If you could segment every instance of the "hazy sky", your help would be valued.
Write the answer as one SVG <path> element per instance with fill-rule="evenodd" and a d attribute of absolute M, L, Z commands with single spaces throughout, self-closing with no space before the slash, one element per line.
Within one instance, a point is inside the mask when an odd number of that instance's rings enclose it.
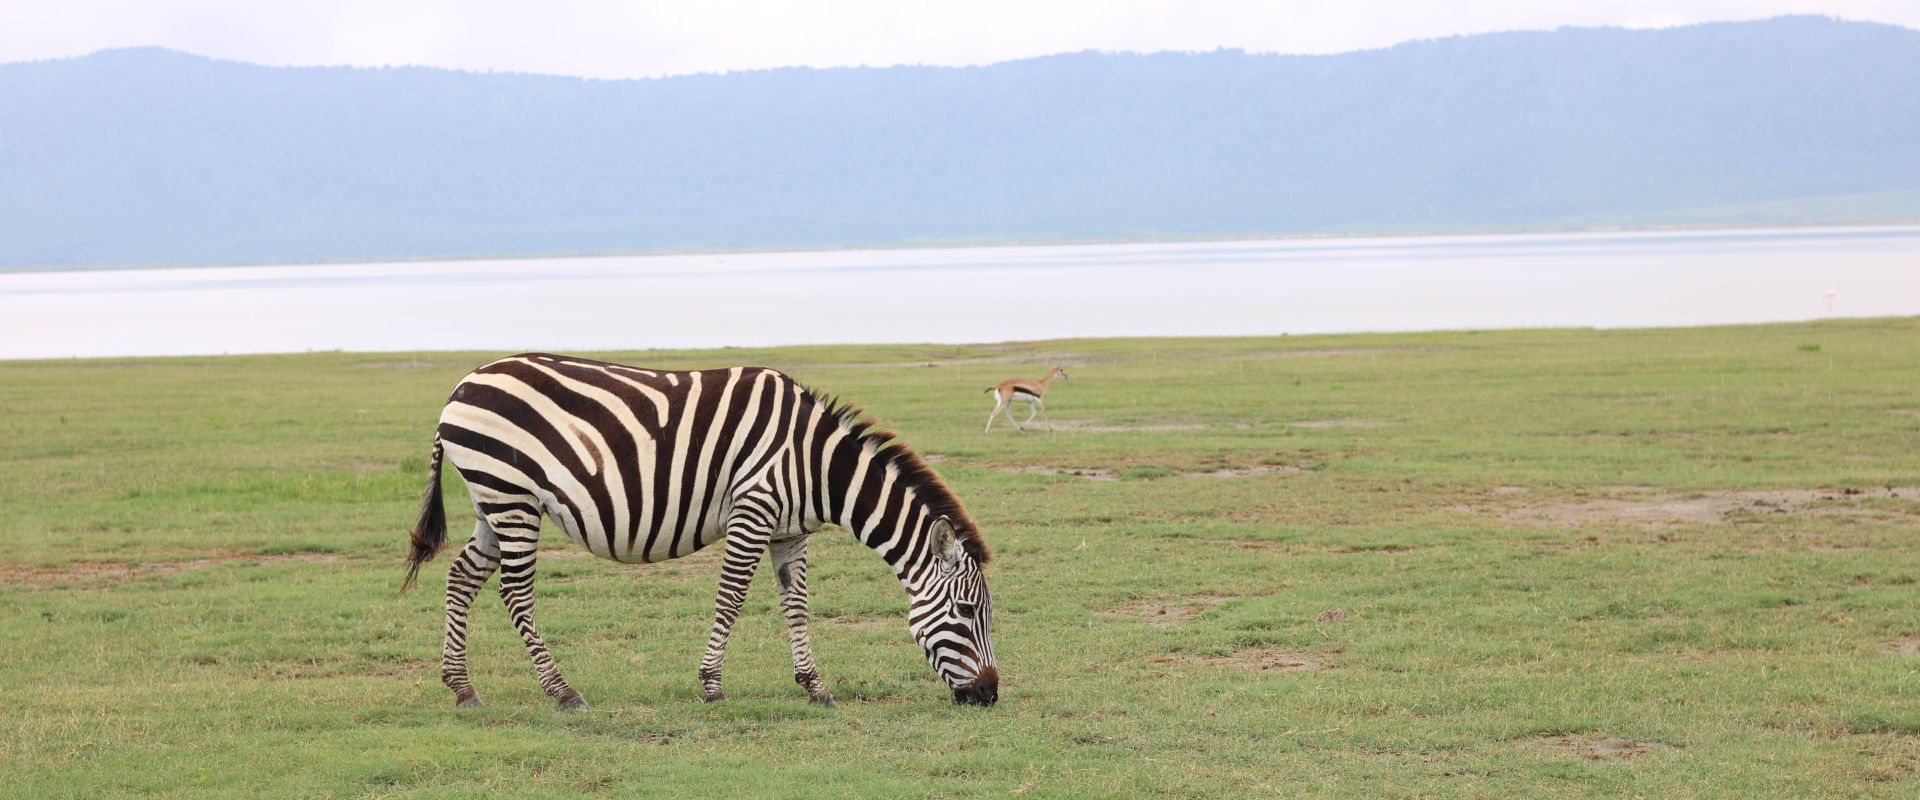
<path fill-rule="evenodd" d="M 1386 46 L 1409 40 L 1499 30 L 1546 29 L 1564 25 L 1646 27 L 1810 13 L 1920 27 L 1920 0 L 1148 0 L 787 0 L 67 0 L 0 0 L 0 63 L 83 55 L 110 47 L 157 45 L 203 55 L 271 65 L 414 65 L 618 78 L 779 67 L 919 64 L 981 64 L 1067 51 L 1209 50 L 1224 47 L 1260 52 L 1327 53 Z"/>

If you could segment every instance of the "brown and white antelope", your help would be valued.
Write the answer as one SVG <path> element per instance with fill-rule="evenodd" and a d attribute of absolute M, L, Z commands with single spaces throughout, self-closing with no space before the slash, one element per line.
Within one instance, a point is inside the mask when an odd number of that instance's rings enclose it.
<path fill-rule="evenodd" d="M 985 391 L 995 394 L 996 405 L 988 417 L 985 432 L 990 433 L 995 416 L 1004 414 L 1017 431 L 1024 431 L 1023 425 L 1032 421 L 1037 413 L 1048 426 L 1048 430 L 1052 430 L 1050 422 L 1045 416 L 1043 396 L 1055 378 L 1067 381 L 1069 377 L 1061 366 L 1053 366 L 1044 378 L 1037 381 L 1023 378 L 1011 378 L 1001 381 Z M 1013 402 L 1026 402 L 1030 413 L 1024 423 L 1015 421 L 1010 408 Z"/>

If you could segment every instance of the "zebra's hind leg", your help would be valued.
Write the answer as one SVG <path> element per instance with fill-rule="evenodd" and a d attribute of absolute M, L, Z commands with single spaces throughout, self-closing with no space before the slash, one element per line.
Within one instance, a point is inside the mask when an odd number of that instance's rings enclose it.
<path fill-rule="evenodd" d="M 443 650 L 442 681 L 456 696 L 456 705 L 460 707 L 484 706 L 470 682 L 466 658 L 466 636 L 472 602 L 480 588 L 500 565 L 500 554 L 490 532 L 483 523 L 476 528 L 474 537 L 453 560 L 449 568 L 446 589 L 446 626 Z"/>
<path fill-rule="evenodd" d="M 775 541 L 772 546 L 773 564 L 781 593 L 781 608 L 788 625 L 793 656 L 795 681 L 806 690 L 812 703 L 830 708 L 837 706 L 820 675 L 814 661 L 808 629 L 809 601 L 806 578 L 806 549 L 808 537 L 801 535 Z"/>
<path fill-rule="evenodd" d="M 719 587 L 716 597 L 715 623 L 698 673 L 707 703 L 726 699 L 722 687 L 722 666 L 731 629 L 737 619 L 745 598 L 747 589 L 768 546 L 772 526 L 748 508 L 737 508 L 728 523 Z"/>
<path fill-rule="evenodd" d="M 534 579 L 536 559 L 537 527 L 530 532 L 518 527 L 512 534 L 504 532 L 498 534 L 501 549 L 500 592 L 514 626 L 521 634 L 543 690 L 557 701 L 561 709 L 584 708 L 588 705 L 581 695 L 565 681 L 534 623 Z"/>

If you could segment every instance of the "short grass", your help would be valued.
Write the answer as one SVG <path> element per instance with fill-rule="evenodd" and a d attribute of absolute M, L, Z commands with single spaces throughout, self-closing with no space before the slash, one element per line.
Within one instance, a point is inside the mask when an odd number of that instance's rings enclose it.
<path fill-rule="evenodd" d="M 1077 340 L 980 346 L 891 346 L 591 354 L 663 367 L 770 364 L 860 403 L 936 462 L 990 537 L 1003 701 L 993 709 L 955 708 L 904 631 L 904 596 L 878 560 L 841 532 L 822 533 L 813 553 L 817 654 L 841 708 L 813 709 L 792 681 L 771 590 L 757 585 L 730 652 L 727 702 L 701 704 L 695 676 L 718 566 L 710 554 L 645 568 L 607 564 L 556 540 L 539 567 L 540 625 L 591 710 L 562 714 L 542 694 L 497 601 L 476 612 L 472 665 L 488 708 L 457 711 L 437 678 L 442 560 L 414 593 L 395 598 L 432 427 L 447 390 L 488 352 L 0 362 L 0 637 L 0 787 L 18 797 L 1558 797 L 1915 797 L 1920 786 L 1920 396 L 1920 319 L 1671 330 L 1550 330 L 1248 339 Z M 1040 373 L 1057 361 L 1074 376 L 1051 391 L 1053 431 L 982 433 L 993 380 Z M 1662 504 L 1721 503 L 1717 516 L 1662 519 Z M 1786 504 L 1758 499 L 1775 490 L 1817 490 Z"/>

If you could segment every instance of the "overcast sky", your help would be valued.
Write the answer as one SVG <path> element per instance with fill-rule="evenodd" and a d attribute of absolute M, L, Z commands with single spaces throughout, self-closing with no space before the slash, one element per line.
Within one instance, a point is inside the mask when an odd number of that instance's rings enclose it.
<path fill-rule="evenodd" d="M 1920 27 L 1920 0 L 1164 0 L 787 0 L 54 0 L 0 0 L 0 63 L 77 56 L 112 47 L 155 45 L 203 55 L 269 65 L 428 65 L 448 68 L 625 78 L 794 66 L 968 65 L 1082 50 L 1133 51 L 1240 49 L 1257 52 L 1330 53 L 1387 46 L 1409 40 L 1501 30 L 1548 29 L 1565 25 L 1650 27 L 1810 13 Z"/>

